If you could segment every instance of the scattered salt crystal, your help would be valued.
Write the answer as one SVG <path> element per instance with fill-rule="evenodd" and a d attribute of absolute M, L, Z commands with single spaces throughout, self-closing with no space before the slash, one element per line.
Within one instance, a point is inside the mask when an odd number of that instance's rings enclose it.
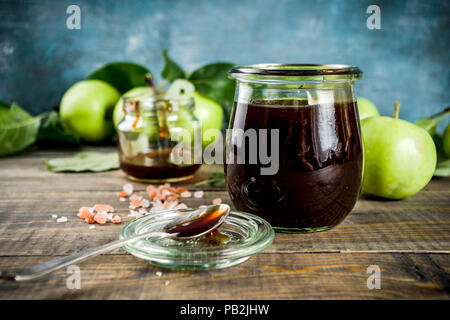
<path fill-rule="evenodd" d="M 158 277 L 162 276 L 162 272 L 158 271 L 155 273 Z"/>
<path fill-rule="evenodd" d="M 107 215 L 107 220 L 110 221 L 113 219 L 113 215 L 114 214 L 110 213 L 108 214 Z"/>
<path fill-rule="evenodd" d="M 56 218 L 56 222 L 60 223 L 63 222 L 67 222 L 68 218 L 67 220 L 67 217 L 61 217 L 57 219 Z"/>
<path fill-rule="evenodd" d="M 97 213 L 104 212 L 104 213 L 113 212 L 114 210 L 112 206 L 105 204 L 96 204 L 95 206 L 94 204 L 94 209 Z"/>
<path fill-rule="evenodd" d="M 143 198 L 143 197 L 136 194 L 133 194 L 130 198 L 130 200 L 142 200 Z"/>
<path fill-rule="evenodd" d="M 126 198 L 118 198 L 120 199 L 118 200 L 123 202 L 127 200 Z"/>
<path fill-rule="evenodd" d="M 143 199 L 141 202 L 142 207 L 147 208 L 150 206 L 150 201 L 146 199 Z"/>
<path fill-rule="evenodd" d="M 121 222 L 121 220 L 120 216 L 116 215 L 112 220 L 113 223 L 117 224 Z"/>
<path fill-rule="evenodd" d="M 89 229 L 95 229 L 95 225 L 91 225 L 90 227 L 89 225 Z"/>
<path fill-rule="evenodd" d="M 165 197 L 171 194 L 171 192 L 169 190 L 165 189 L 163 189 L 161 193 L 161 196 L 164 197 Z"/>
<path fill-rule="evenodd" d="M 54 219 L 56 219 L 58 216 L 56 214 L 52 214 L 51 218 L 52 217 Z"/>
<path fill-rule="evenodd" d="M 169 282 L 168 280 L 166 281 L 165 282 L 165 286 L 168 286 Z"/>
<path fill-rule="evenodd" d="M 134 189 L 132 185 L 129 183 L 128 183 L 124 185 L 123 188 L 123 189 L 127 194 L 129 196 L 133 193 Z"/>
<path fill-rule="evenodd" d="M 204 192 L 202 191 L 198 191 L 194 192 L 194 197 L 197 198 L 202 198 L 204 194 Z"/>
<path fill-rule="evenodd" d="M 216 205 L 220 205 L 222 203 L 222 199 L 220 198 L 216 198 L 211 202 Z"/>
<path fill-rule="evenodd" d="M 190 198 L 192 196 L 191 192 L 187 191 L 184 192 L 179 195 L 184 198 Z"/>
<path fill-rule="evenodd" d="M 97 213 L 94 217 L 95 222 L 97 222 L 99 224 L 105 224 L 107 220 L 107 214 L 104 212 L 101 212 Z"/>

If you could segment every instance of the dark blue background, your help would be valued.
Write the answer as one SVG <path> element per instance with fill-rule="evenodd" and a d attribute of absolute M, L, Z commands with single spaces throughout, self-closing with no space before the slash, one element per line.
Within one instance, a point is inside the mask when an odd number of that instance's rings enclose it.
<path fill-rule="evenodd" d="M 146 65 L 155 74 L 159 75 L 163 66 L 161 51 L 166 46 L 171 56 L 189 71 L 209 62 L 228 61 L 238 64 L 270 62 L 295 63 L 341 63 L 357 65 L 364 71 L 364 78 L 356 85 L 357 94 L 373 100 L 383 114 L 391 114 L 394 100 L 402 101 L 401 117 L 412 120 L 429 115 L 442 109 L 450 103 L 450 2 L 446 0 L 438 1 L 397 0 L 385 1 L 373 0 L 367 1 L 347 0 L 336 1 L 296 0 L 152 1 L 61 1 L 0 1 L 0 99 L 9 102 L 14 100 L 35 114 L 47 110 L 58 103 L 65 90 L 75 82 L 83 79 L 99 66 L 112 61 L 132 61 Z M 66 9 L 72 3 L 81 7 L 82 30 L 67 30 L 66 25 Z M 381 30 L 369 30 L 366 26 L 366 7 L 376 3 L 381 9 Z"/>

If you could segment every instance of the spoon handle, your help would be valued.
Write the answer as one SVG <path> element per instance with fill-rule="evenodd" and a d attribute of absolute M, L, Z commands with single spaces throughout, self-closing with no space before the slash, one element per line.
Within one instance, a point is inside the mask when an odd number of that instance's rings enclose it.
<path fill-rule="evenodd" d="M 35 279 L 74 263 L 81 261 L 87 258 L 95 256 L 112 250 L 121 247 L 126 244 L 142 239 L 150 237 L 165 237 L 170 235 L 164 232 L 147 232 L 124 239 L 117 240 L 97 247 L 87 249 L 69 256 L 66 256 L 59 258 L 40 264 L 38 264 L 32 267 L 14 272 L 4 272 L 0 271 L 0 278 L 18 281 L 23 281 Z"/>

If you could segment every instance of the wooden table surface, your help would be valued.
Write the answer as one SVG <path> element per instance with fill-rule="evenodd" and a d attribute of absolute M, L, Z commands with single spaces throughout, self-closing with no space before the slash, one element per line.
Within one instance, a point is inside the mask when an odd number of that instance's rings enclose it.
<path fill-rule="evenodd" d="M 329 231 L 312 234 L 276 234 L 273 244 L 263 252 L 236 266 L 219 270 L 195 272 L 166 270 L 154 266 L 127 253 L 121 249 L 79 263 L 81 274 L 81 289 L 68 289 L 66 283 L 70 274 L 64 269 L 42 279 L 20 283 L 0 280 L 0 299 L 401 299 L 450 299 L 450 179 L 433 179 L 426 188 L 414 196 L 401 201 L 378 201 L 361 197 L 353 211 L 341 225 Z M 53 173 L 48 171 L 43 163 L 46 159 L 71 155 L 75 151 L 34 151 L 0 160 L 0 270 L 26 267 L 117 239 L 120 230 L 124 224 L 97 225 L 93 230 L 76 216 L 79 206 L 108 203 L 114 206 L 125 222 L 132 220 L 128 216 L 128 202 L 119 202 L 116 194 L 127 180 L 121 170 L 99 173 Z M 192 181 L 182 184 L 193 190 L 205 190 L 205 199 L 188 199 L 184 202 L 189 205 L 199 205 L 218 197 L 230 203 L 225 187 L 193 186 L 192 184 L 206 178 L 212 172 L 221 170 L 220 166 L 204 166 Z M 381 271 L 381 288 L 369 290 L 367 286 L 367 267 L 377 265 Z M 68 223 L 56 223 L 51 214 L 68 217 Z M 133 182 L 136 190 L 144 194 L 145 184 Z"/>

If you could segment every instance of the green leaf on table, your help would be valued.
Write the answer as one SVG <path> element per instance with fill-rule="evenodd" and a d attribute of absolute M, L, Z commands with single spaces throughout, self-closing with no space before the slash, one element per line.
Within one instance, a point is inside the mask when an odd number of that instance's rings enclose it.
<path fill-rule="evenodd" d="M 211 174 L 210 178 L 201 181 L 195 184 L 195 186 L 207 184 L 211 186 L 216 186 L 220 184 L 225 183 L 225 174 L 222 172 L 215 172 Z"/>
<path fill-rule="evenodd" d="M 198 92 L 211 98 L 229 110 L 233 103 L 235 92 L 235 85 L 234 81 L 228 78 L 228 72 L 234 65 L 230 63 L 221 62 L 223 63 L 215 63 L 204 66 L 196 70 L 189 76 L 188 80 L 194 84 Z"/>
<path fill-rule="evenodd" d="M 24 149 L 35 142 L 41 119 L 40 117 L 34 117 L 20 107 L 17 103 L 13 103 L 7 112 L 5 111 L 0 112 L 0 156 L 9 155 L 20 151 Z"/>
<path fill-rule="evenodd" d="M 434 173 L 434 176 L 439 177 L 446 177 L 450 176 L 450 159 L 444 161 L 442 161 L 438 163 L 436 169 Z"/>
<path fill-rule="evenodd" d="M 167 49 L 163 49 L 163 56 L 165 63 L 165 65 L 163 69 L 161 74 L 163 78 L 171 82 L 177 79 L 181 79 L 185 78 L 185 73 L 181 67 L 171 59 L 168 55 Z"/>
<path fill-rule="evenodd" d="M 116 88 L 122 94 L 128 91 L 133 88 L 142 86 L 146 86 L 145 74 L 150 73 L 148 69 L 140 65 L 134 63 L 122 62 L 113 62 L 105 65 L 91 74 L 87 79 L 95 79 L 104 81 L 110 84 Z"/>
<path fill-rule="evenodd" d="M 96 152 L 88 151 L 84 151 L 86 152 L 81 152 L 72 157 L 66 158 L 56 158 L 45 162 L 46 167 L 51 171 L 56 172 L 98 172 L 107 171 L 119 168 L 119 160 L 117 152 L 107 153 Z"/>
<path fill-rule="evenodd" d="M 47 116 L 44 121 L 38 132 L 37 139 L 40 143 L 52 142 L 56 142 L 59 144 L 63 144 L 76 145 L 80 143 L 79 137 L 73 135 L 65 131 L 59 113 L 55 111 L 51 111 Z"/>

